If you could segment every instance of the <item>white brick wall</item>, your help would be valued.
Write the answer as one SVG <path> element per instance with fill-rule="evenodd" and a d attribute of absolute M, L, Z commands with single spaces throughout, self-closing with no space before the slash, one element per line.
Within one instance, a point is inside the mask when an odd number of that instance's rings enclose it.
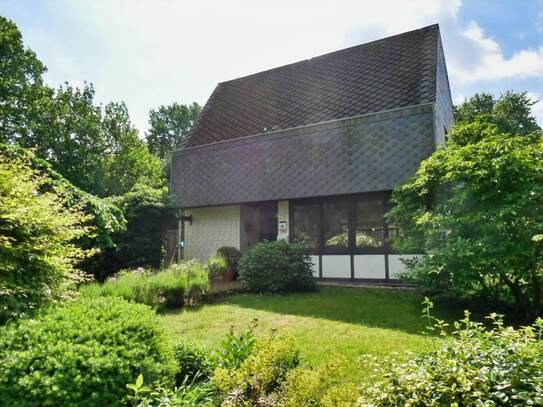
<path fill-rule="evenodd" d="M 188 209 L 184 210 L 184 215 L 192 215 L 193 218 L 192 225 L 185 221 L 185 244 L 184 255 L 185 259 L 195 258 L 201 261 L 204 261 L 215 254 L 216 250 L 222 246 L 232 246 L 240 249 L 240 206 L 228 206 L 197 208 Z"/>

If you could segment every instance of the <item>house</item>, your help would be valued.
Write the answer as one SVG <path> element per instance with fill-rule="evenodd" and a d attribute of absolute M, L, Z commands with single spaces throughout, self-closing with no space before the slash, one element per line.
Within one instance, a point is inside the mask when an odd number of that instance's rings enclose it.
<path fill-rule="evenodd" d="M 387 241 L 397 230 L 385 221 L 391 191 L 415 172 L 420 162 L 426 158 L 442 143 L 453 121 L 452 103 L 439 27 L 434 25 L 221 83 L 215 89 L 190 132 L 173 156 L 171 183 L 172 196 L 183 212 L 184 258 L 207 259 L 221 246 L 236 246 L 244 253 L 259 241 L 281 239 L 306 241 L 313 249 L 313 274 L 319 278 L 390 280 L 403 270 L 403 259 L 417 254 L 394 253 Z"/>

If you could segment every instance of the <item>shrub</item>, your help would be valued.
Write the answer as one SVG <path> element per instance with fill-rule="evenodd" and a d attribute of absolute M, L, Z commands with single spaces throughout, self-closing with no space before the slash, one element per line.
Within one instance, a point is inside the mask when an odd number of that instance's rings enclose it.
<path fill-rule="evenodd" d="M 291 371 L 287 374 L 286 380 L 282 387 L 282 403 L 285 407 L 308 406 L 318 406 L 322 390 L 322 378 L 319 372 L 314 370 L 297 368 Z"/>
<path fill-rule="evenodd" d="M 399 226 L 402 232 L 395 245 L 398 250 L 409 252 L 424 251 L 427 255 L 410 266 L 411 276 L 428 294 L 455 300 L 481 300 L 488 303 L 514 308 L 530 321 L 543 313 L 543 245 L 533 238 L 543 230 L 543 143 L 540 131 L 527 135 L 514 135 L 500 132 L 495 125 L 476 120 L 472 123 L 457 125 L 450 134 L 448 144 L 434 152 L 420 167 L 414 177 L 393 192 L 394 207 L 388 215 L 391 222 Z"/>
<path fill-rule="evenodd" d="M 53 169 L 50 163 L 36 156 L 33 151 L 18 147 L 0 144 L 0 156 L 4 162 L 9 162 L 24 166 L 42 175 L 42 182 L 39 188 L 39 193 L 62 193 L 62 203 L 65 208 L 78 207 L 86 216 L 84 225 L 90 229 L 76 240 L 76 246 L 86 250 L 93 249 L 92 255 L 84 259 L 78 266 L 81 270 L 99 276 L 101 268 L 100 260 L 104 250 L 116 248 L 113 236 L 125 231 L 126 223 L 121 210 L 108 200 L 90 194 L 76 187 L 60 174 Z"/>
<path fill-rule="evenodd" d="M 537 405 L 543 403 L 543 343 L 541 339 L 543 332 L 543 320 L 538 319 L 535 325 L 516 330 L 510 327 L 504 327 L 501 317 L 491 314 L 492 329 L 486 330 L 481 323 L 472 322 L 467 312 L 465 319 L 455 324 L 455 331 L 450 337 L 443 331 L 444 325 L 441 321 L 437 328 L 446 338 L 444 343 L 432 351 L 423 353 L 413 360 L 397 366 L 380 359 L 372 362 L 376 367 L 376 373 L 384 378 L 364 390 L 365 406 L 392 406 L 405 405 L 428 406 L 496 406 L 501 405 L 516 406 Z"/>
<path fill-rule="evenodd" d="M 66 191 L 62 186 L 52 187 L 46 174 L 32 168 L 26 158 L 19 158 L 0 154 L 0 324 L 29 313 L 49 302 L 67 297 L 77 282 L 81 281 L 82 276 L 76 267 L 80 260 L 93 253 L 78 246 L 76 242 L 92 230 L 84 225 L 90 219 L 84 213 L 80 205 L 67 205 Z"/>
<path fill-rule="evenodd" d="M 346 383 L 346 384 L 334 386 L 332 387 L 322 396 L 321 400 L 323 407 L 358 407 L 360 404 L 360 396 L 359 391 L 356 386 L 352 383 Z"/>
<path fill-rule="evenodd" d="M 127 388 L 133 392 L 129 398 L 132 405 L 140 407 L 152 407 L 156 406 L 163 407 L 190 407 L 213 406 L 217 405 L 216 399 L 217 397 L 215 388 L 209 381 L 205 382 L 183 381 L 179 387 L 172 388 L 169 386 L 156 382 L 149 386 L 144 385 L 144 377 L 140 374 L 137 378 L 134 383 L 127 384 Z"/>
<path fill-rule="evenodd" d="M 221 347 L 217 363 L 221 367 L 229 369 L 233 369 L 238 368 L 245 359 L 253 352 L 256 342 L 254 331 L 257 325 L 257 319 L 255 318 L 250 326 L 244 331 L 239 334 L 236 334 L 231 325 L 229 332 L 221 343 Z"/>
<path fill-rule="evenodd" d="M 127 268 L 146 267 L 159 268 L 163 257 L 163 242 L 165 230 L 170 227 L 175 227 L 176 219 L 176 209 L 168 194 L 167 189 L 154 188 L 144 185 L 137 184 L 126 194 L 105 199 L 121 210 L 127 223 L 126 230 L 113 235 L 114 247 L 104 250 L 99 260 L 100 271 L 97 277 L 102 280 L 120 270 Z"/>
<path fill-rule="evenodd" d="M 272 336 L 259 340 L 251 354 L 236 369 L 216 368 L 212 381 L 218 389 L 226 405 L 232 404 L 237 405 L 244 403 L 258 403 L 263 404 L 262 400 L 274 395 L 285 380 L 288 372 L 299 364 L 299 354 L 291 339 Z"/>
<path fill-rule="evenodd" d="M 309 290 L 315 289 L 315 286 L 310 258 L 310 249 L 302 243 L 295 243 L 289 244 L 284 241 L 258 243 L 255 247 L 242 257 L 239 263 L 239 275 L 243 287 L 253 292 L 269 292 L 276 293 Z"/>
<path fill-rule="evenodd" d="M 241 252 L 237 248 L 228 246 L 224 246 L 217 249 L 216 255 L 222 257 L 226 260 L 228 268 L 229 269 L 236 271 L 238 270 L 238 264 L 241 257 Z"/>
<path fill-rule="evenodd" d="M 202 349 L 195 344 L 184 342 L 180 342 L 174 346 L 174 355 L 178 368 L 175 377 L 176 386 L 180 386 L 184 382 L 198 382 L 208 380 L 212 375 L 216 364 L 215 359 L 212 354 Z"/>
<path fill-rule="evenodd" d="M 209 290 L 209 280 L 208 273 L 201 264 L 193 260 L 173 265 L 163 271 L 157 272 L 146 272 L 136 271 L 120 273 L 118 277 L 101 284 L 97 283 L 88 284 L 79 288 L 83 296 L 115 296 L 159 308 L 170 307 L 179 307 L 199 301 Z"/>
<path fill-rule="evenodd" d="M 35 320 L 26 319 L 6 327 L 0 333 L 0 405 L 35 406 L 62 406 L 66 405 L 89 406 L 119 406 L 126 402 L 128 392 L 125 385 L 141 372 L 151 380 L 168 380 L 173 377 L 175 365 L 167 337 L 154 312 L 145 305 L 131 304 L 119 298 L 85 298 L 58 308 L 52 308 Z"/>
<path fill-rule="evenodd" d="M 281 405 L 286 407 L 305 406 L 320 406 L 324 407 L 339 406 L 358 406 L 359 403 L 360 393 L 353 383 L 344 383 L 340 385 L 336 384 L 337 379 L 345 373 L 347 366 L 347 359 L 343 356 L 338 354 L 332 356 L 327 364 L 317 369 L 297 368 L 289 372 L 285 381 L 280 390 L 280 395 Z"/>

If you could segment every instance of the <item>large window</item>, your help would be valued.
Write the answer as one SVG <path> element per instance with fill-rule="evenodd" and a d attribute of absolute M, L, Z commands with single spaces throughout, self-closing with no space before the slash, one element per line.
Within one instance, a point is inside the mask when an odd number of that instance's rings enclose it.
<path fill-rule="evenodd" d="M 324 250 L 331 252 L 345 250 L 349 248 L 349 225 L 350 227 L 349 201 L 345 199 L 340 199 L 336 200 L 328 200 L 323 202 L 323 238 Z"/>
<path fill-rule="evenodd" d="M 383 253 L 388 249 L 387 240 L 389 233 L 389 226 L 385 223 L 384 215 L 388 207 L 388 194 L 382 193 L 372 193 L 337 197 L 291 201 L 291 212 L 292 234 L 291 239 L 309 243 L 314 248 L 315 253 L 330 254 L 373 253 Z"/>
<path fill-rule="evenodd" d="M 309 245 L 317 251 L 319 250 L 320 244 L 320 225 L 321 211 L 320 204 L 315 202 L 306 202 L 308 203 L 294 204 L 292 206 L 292 216 L 295 220 L 293 223 L 293 234 L 298 241 L 304 242 Z"/>
<path fill-rule="evenodd" d="M 385 238 L 384 211 L 383 199 L 374 198 L 367 199 L 359 198 L 355 202 L 355 206 L 356 210 L 355 215 L 356 229 L 355 244 L 357 248 L 378 248 L 383 247 Z"/>

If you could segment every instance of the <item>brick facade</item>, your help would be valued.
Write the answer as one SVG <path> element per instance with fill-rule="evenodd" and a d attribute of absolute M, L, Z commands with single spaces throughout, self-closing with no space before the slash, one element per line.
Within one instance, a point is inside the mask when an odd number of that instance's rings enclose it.
<path fill-rule="evenodd" d="M 185 235 L 184 239 L 186 243 L 184 251 L 184 258 L 189 259 L 193 258 L 203 261 L 214 255 L 217 249 L 222 246 L 232 246 L 240 249 L 240 205 L 196 208 L 185 209 L 184 215 L 193 215 L 192 225 L 187 222 L 185 224 Z"/>

